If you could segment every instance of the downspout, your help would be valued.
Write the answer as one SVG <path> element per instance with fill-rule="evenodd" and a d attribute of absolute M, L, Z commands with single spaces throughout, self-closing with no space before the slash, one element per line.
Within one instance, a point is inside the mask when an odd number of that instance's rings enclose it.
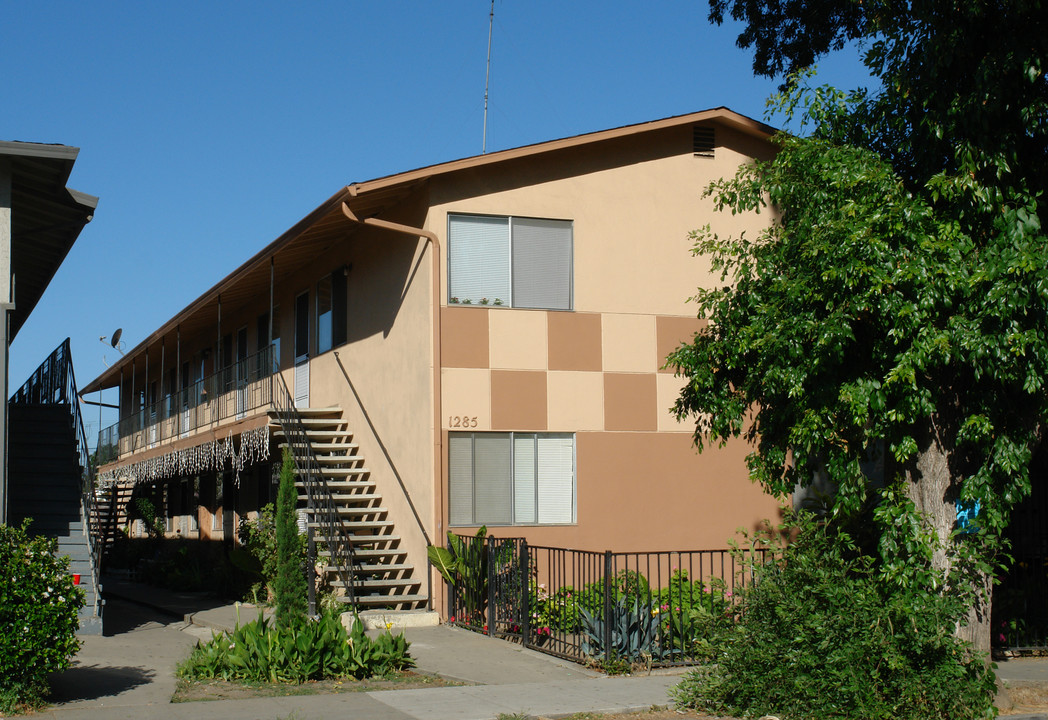
<path fill-rule="evenodd" d="M 433 360 L 434 456 L 434 468 L 437 481 L 438 503 L 435 516 L 437 535 L 443 530 L 444 492 L 444 484 L 442 460 L 441 354 L 440 311 L 440 246 L 438 236 L 431 231 L 403 224 L 376 218 L 358 218 L 349 207 L 344 200 L 341 205 L 343 214 L 352 222 L 384 229 L 398 233 L 425 238 L 433 248 L 432 293 Z M 356 196 L 356 188 L 350 187 L 349 191 L 351 196 Z"/>

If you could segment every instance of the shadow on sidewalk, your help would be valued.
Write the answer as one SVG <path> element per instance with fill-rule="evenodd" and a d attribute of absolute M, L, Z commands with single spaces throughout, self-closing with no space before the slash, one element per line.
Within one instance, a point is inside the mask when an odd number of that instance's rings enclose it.
<path fill-rule="evenodd" d="M 132 689 L 151 683 L 156 676 L 156 671 L 148 668 L 124 666 L 106 666 L 95 664 L 88 666 L 76 666 L 65 671 L 52 679 L 52 691 L 48 700 L 55 704 L 77 701 L 89 701 L 118 695 Z"/>

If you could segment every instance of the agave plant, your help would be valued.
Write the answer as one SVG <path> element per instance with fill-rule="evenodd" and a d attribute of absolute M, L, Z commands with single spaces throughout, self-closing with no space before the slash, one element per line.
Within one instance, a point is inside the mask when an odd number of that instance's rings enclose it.
<path fill-rule="evenodd" d="M 674 652 L 661 646 L 659 634 L 660 616 L 650 603 L 642 602 L 638 599 L 629 600 L 625 597 L 619 597 L 614 601 L 608 619 L 580 607 L 584 637 L 581 648 L 586 655 L 597 659 L 606 654 L 605 631 L 610 628 L 610 649 L 614 658 L 637 662 L 647 659 L 661 660 Z"/>

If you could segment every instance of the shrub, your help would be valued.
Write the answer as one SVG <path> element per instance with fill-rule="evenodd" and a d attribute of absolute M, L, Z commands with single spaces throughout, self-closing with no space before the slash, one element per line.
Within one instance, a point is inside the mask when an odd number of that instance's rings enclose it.
<path fill-rule="evenodd" d="M 307 589 L 303 560 L 302 537 L 298 530 L 296 513 L 297 495 L 294 461 L 289 450 L 285 448 L 280 475 L 275 521 L 277 554 L 275 579 L 273 585 L 276 608 L 277 624 L 289 627 L 294 621 L 305 616 L 307 601 L 306 597 Z"/>
<path fill-rule="evenodd" d="M 793 519 L 797 536 L 775 563 L 751 566 L 757 582 L 739 591 L 738 622 L 717 637 L 717 665 L 688 676 L 674 691 L 678 704 L 719 714 L 819 718 L 973 718 L 993 715 L 994 674 L 988 665 L 952 633 L 966 606 L 956 595 L 921 586 L 893 583 L 878 571 L 870 557 L 859 554 L 847 533 L 806 516 Z"/>
<path fill-rule="evenodd" d="M 164 521 L 160 516 L 153 502 L 149 499 L 145 497 L 135 497 L 129 512 L 128 524 L 130 525 L 135 519 L 141 519 L 145 527 L 149 537 L 155 539 L 163 539 L 165 534 L 164 525 Z"/>
<path fill-rule="evenodd" d="M 179 677 L 190 679 L 219 678 L 238 681 L 302 683 L 311 680 L 351 677 L 359 679 L 375 676 L 385 676 L 414 664 L 408 653 L 409 644 L 402 634 L 393 635 L 387 631 L 373 640 L 366 635 L 360 622 L 354 623 L 352 631 L 347 633 L 337 612 L 324 612 L 316 621 L 295 615 L 286 626 L 272 626 L 261 616 L 255 621 L 236 628 L 234 632 L 217 634 L 208 643 L 198 643 L 188 659 L 177 668 Z"/>
<path fill-rule="evenodd" d="M 273 503 L 264 506 L 255 520 L 248 520 L 240 525 L 240 539 L 246 549 L 256 561 L 251 566 L 261 579 L 251 589 L 255 601 L 273 602 L 273 587 L 277 573 L 278 559 L 276 525 L 276 510 Z M 301 562 L 305 563 L 305 539 L 300 537 Z"/>
<path fill-rule="evenodd" d="M 40 704 L 48 689 L 47 673 L 66 669 L 80 646 L 75 634 L 78 627 L 78 612 L 85 602 L 83 592 L 73 584 L 68 557 L 56 557 L 57 541 L 49 538 L 29 538 L 27 533 L 28 521 L 20 527 L 0 525 L 0 713 L 12 712 L 22 706 L 32 707 Z"/>
<path fill-rule="evenodd" d="M 463 623 L 478 626 L 483 625 L 488 598 L 489 552 L 486 526 L 481 526 L 475 536 L 466 540 L 450 531 L 446 534 L 450 545 L 446 548 L 432 545 L 427 548 L 429 560 L 449 585 L 455 588 L 464 607 Z M 502 569 L 512 561 L 513 542 L 491 538 L 494 545 L 494 560 L 497 569 Z"/>

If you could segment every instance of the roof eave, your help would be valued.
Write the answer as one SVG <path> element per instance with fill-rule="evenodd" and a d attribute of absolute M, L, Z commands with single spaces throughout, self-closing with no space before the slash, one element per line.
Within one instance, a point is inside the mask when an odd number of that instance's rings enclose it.
<path fill-rule="evenodd" d="M 349 188 L 343 187 L 293 226 L 278 237 L 205 292 L 123 355 L 119 360 L 80 390 L 81 395 L 114 386 L 122 369 L 128 366 L 138 354 L 175 329 L 186 318 L 216 299 L 224 289 L 235 283 L 247 273 L 274 255 L 278 251 L 306 231 L 316 222 L 340 206 L 342 201 L 350 197 Z"/>

